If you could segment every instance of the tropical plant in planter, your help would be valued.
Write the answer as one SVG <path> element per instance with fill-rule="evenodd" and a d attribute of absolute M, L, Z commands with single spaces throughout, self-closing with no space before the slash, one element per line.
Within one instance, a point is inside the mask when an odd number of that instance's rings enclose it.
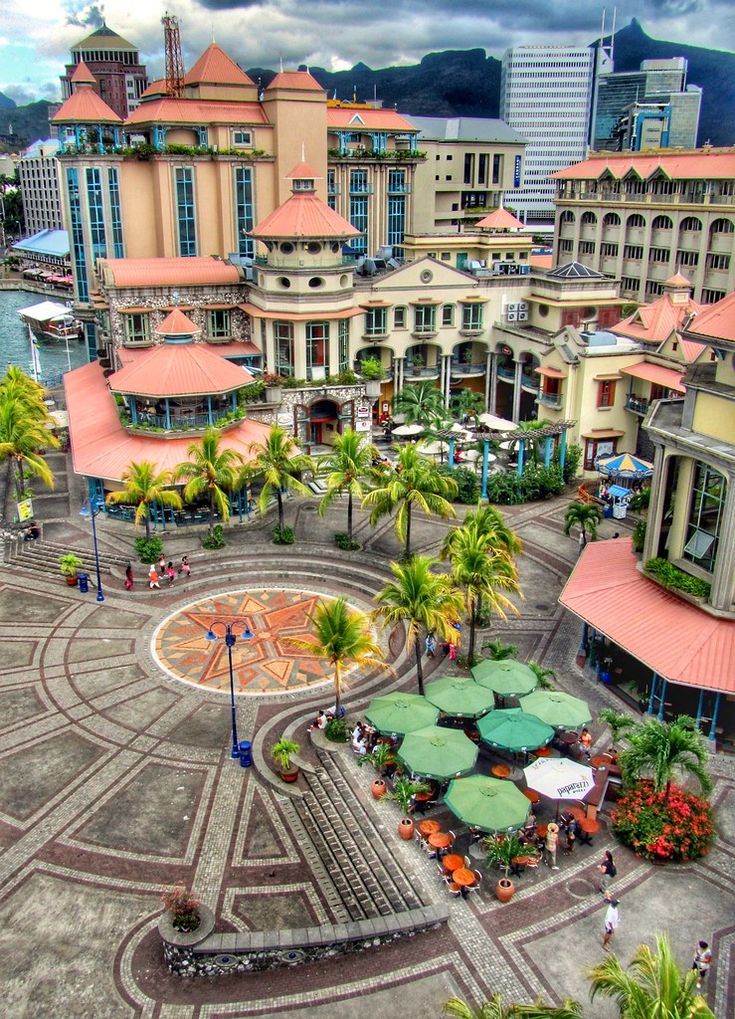
<path fill-rule="evenodd" d="M 291 783 L 296 781 L 298 774 L 298 768 L 292 763 L 292 757 L 300 752 L 300 744 L 287 738 L 283 737 L 273 745 L 271 749 L 271 753 L 274 760 L 279 769 L 280 775 L 283 781 Z"/>
<path fill-rule="evenodd" d="M 185 933 L 193 932 L 199 927 L 201 920 L 199 909 L 201 902 L 188 890 L 183 881 L 163 890 L 161 901 L 171 917 L 172 926 L 178 931 Z"/>
<path fill-rule="evenodd" d="M 357 764 L 361 766 L 366 763 L 370 763 L 375 769 L 378 777 L 372 782 L 371 791 L 374 798 L 379 799 L 387 793 L 387 786 L 383 776 L 388 765 L 395 761 L 395 756 L 390 746 L 386 743 L 377 743 L 372 752 L 359 756 Z"/>
<path fill-rule="evenodd" d="M 618 742 L 622 734 L 636 725 L 635 721 L 629 716 L 609 708 L 601 710 L 598 716 L 598 721 L 606 724 L 610 727 L 612 744 L 613 750 Z"/>
<path fill-rule="evenodd" d="M 398 830 L 399 836 L 405 840 L 409 840 L 413 837 L 414 829 L 414 824 L 409 815 L 412 798 L 418 793 L 428 792 L 430 788 L 426 783 L 414 781 L 408 778 L 403 777 L 396 779 L 392 792 L 387 793 L 385 799 L 397 802 L 404 816 L 399 823 Z"/>
<path fill-rule="evenodd" d="M 509 876 L 509 872 L 513 859 L 519 856 L 534 857 L 538 855 L 534 848 L 524 845 L 515 833 L 500 835 L 492 835 L 484 840 L 483 845 L 486 851 L 486 862 L 488 866 L 500 866 L 504 871 L 504 876 L 500 878 L 496 886 L 495 893 L 500 902 L 509 902 L 515 891 L 515 886 Z"/>
<path fill-rule="evenodd" d="M 74 553 L 67 553 L 59 558 L 59 567 L 61 572 L 65 577 L 68 586 L 76 586 L 78 579 L 77 574 L 83 564 L 81 559 Z"/>

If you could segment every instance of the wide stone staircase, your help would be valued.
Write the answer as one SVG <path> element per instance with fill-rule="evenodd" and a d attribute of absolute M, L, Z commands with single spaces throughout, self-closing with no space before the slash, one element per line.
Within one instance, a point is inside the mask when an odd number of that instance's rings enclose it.
<path fill-rule="evenodd" d="M 5 564 L 22 569 L 26 573 L 58 578 L 60 574 L 59 567 L 59 558 L 69 552 L 78 556 L 82 563 L 81 571 L 95 576 L 95 562 L 92 548 L 83 549 L 44 540 L 25 542 L 21 540 L 6 541 Z M 100 552 L 100 573 L 108 576 L 112 574 L 113 569 L 124 570 L 130 558 L 105 550 Z"/>

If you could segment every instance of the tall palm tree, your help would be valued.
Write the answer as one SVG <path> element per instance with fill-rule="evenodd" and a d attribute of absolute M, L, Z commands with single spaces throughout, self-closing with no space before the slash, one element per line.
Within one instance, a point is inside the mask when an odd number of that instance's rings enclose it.
<path fill-rule="evenodd" d="M 473 1007 L 458 997 L 449 998 L 444 1004 L 442 1010 L 443 1014 L 460 1019 L 528 1019 L 582 1019 L 583 1013 L 581 1005 L 571 999 L 566 999 L 561 1006 L 548 1006 L 539 1000 L 534 1004 L 503 1004 L 502 995 L 496 993 L 478 1008 Z"/>
<path fill-rule="evenodd" d="M 434 573 L 432 569 L 436 561 L 427 556 L 416 556 L 406 562 L 390 564 L 395 579 L 386 585 L 374 597 L 378 607 L 373 611 L 373 617 L 382 620 L 385 625 L 405 624 L 406 628 L 406 646 L 414 649 L 419 693 L 424 694 L 422 659 L 423 637 L 430 632 L 445 640 L 457 636 L 451 624 L 460 618 L 463 606 L 462 593 L 454 587 L 450 578 L 445 574 Z"/>
<path fill-rule="evenodd" d="M 108 494 L 105 501 L 109 504 L 119 504 L 132 505 L 136 507 L 134 519 L 136 525 L 145 522 L 146 538 L 150 538 L 150 528 L 149 509 L 152 504 L 157 503 L 170 508 L 181 509 L 182 501 L 180 495 L 169 487 L 172 482 L 171 472 L 167 471 L 156 473 L 156 465 L 149 461 L 131 462 L 120 478 L 126 487 Z"/>
<path fill-rule="evenodd" d="M 45 392 L 42 386 L 33 379 L 18 366 L 9 365 L 0 381 L 0 399 L 10 399 L 17 398 L 23 401 L 28 407 L 31 414 L 44 422 L 48 421 L 50 415 L 47 407 L 44 402 Z"/>
<path fill-rule="evenodd" d="M 448 417 L 441 392 L 432 380 L 425 380 L 420 382 L 407 384 L 399 394 L 393 399 L 393 412 L 403 416 L 408 425 L 416 422 L 430 426 L 446 421 Z"/>
<path fill-rule="evenodd" d="M 369 473 L 378 454 L 376 447 L 351 428 L 346 428 L 344 433 L 335 437 L 331 451 L 321 462 L 320 470 L 326 474 L 326 491 L 320 502 L 318 511 L 321 516 L 339 495 L 347 493 L 347 535 L 351 546 L 353 541 L 353 498 L 363 499 L 363 482 Z"/>
<path fill-rule="evenodd" d="M 452 395 L 450 406 L 452 413 L 456 419 L 461 421 L 467 416 L 474 416 L 481 413 L 484 409 L 484 399 L 481 393 L 466 388 L 462 388 L 457 392 Z"/>
<path fill-rule="evenodd" d="M 636 723 L 633 718 L 627 715 L 610 708 L 607 708 L 600 711 L 598 715 L 598 722 L 605 723 L 610 727 L 613 748 L 618 741 L 621 735 L 625 732 L 635 727 Z"/>
<path fill-rule="evenodd" d="M 420 452 L 415 445 L 407 445 L 399 451 L 395 468 L 382 472 L 378 476 L 378 486 L 364 497 L 362 506 L 370 509 L 370 522 L 373 526 L 380 518 L 393 512 L 396 508 L 395 529 L 399 540 L 405 541 L 404 556 L 409 557 L 411 553 L 411 520 L 413 508 L 447 519 L 456 516 L 455 509 L 447 499 L 457 493 L 457 484 L 453 479 L 440 475 L 429 458 Z"/>
<path fill-rule="evenodd" d="M 282 531 L 284 524 L 283 493 L 289 491 L 309 496 L 310 490 L 297 476 L 305 471 L 313 471 L 315 467 L 313 460 L 305 454 L 301 453 L 297 440 L 278 424 L 273 424 L 264 440 L 250 444 L 249 451 L 255 454 L 255 458 L 249 466 L 251 475 L 262 475 L 263 485 L 259 498 L 259 510 L 265 512 L 270 496 L 275 494 L 278 508 L 278 526 Z"/>
<path fill-rule="evenodd" d="M 368 619 L 363 613 L 350 609 L 344 596 L 332 601 L 320 601 L 314 613 L 308 616 L 314 627 L 314 636 L 309 638 L 288 638 L 288 643 L 317 658 L 326 659 L 334 670 L 335 704 L 337 711 L 341 704 L 343 672 L 348 665 L 356 665 L 360 668 L 375 667 L 390 671 L 390 666 L 383 661 L 383 651 L 373 639 Z"/>
<path fill-rule="evenodd" d="M 681 715 L 668 724 L 652 718 L 637 726 L 628 736 L 629 748 L 620 754 L 620 764 L 626 779 L 651 778 L 656 792 L 664 791 L 667 799 L 674 778 L 680 775 L 692 775 L 697 779 L 703 792 L 708 793 L 713 786 L 705 766 L 709 755 L 702 737 L 696 728 L 696 721 L 689 716 Z"/>
<path fill-rule="evenodd" d="M 0 461 L 8 460 L 15 466 L 17 490 L 20 500 L 25 497 L 25 471 L 40 479 L 51 490 L 54 486 L 53 473 L 40 452 L 49 447 L 58 448 L 59 442 L 46 426 L 28 410 L 28 404 L 24 400 L 16 396 L 0 399 Z"/>
<path fill-rule="evenodd" d="M 449 552 L 453 578 L 456 584 L 465 591 L 467 611 L 469 620 L 469 640 L 468 655 L 470 667 L 474 664 L 475 639 L 478 613 L 482 604 L 505 620 L 509 612 L 518 614 L 518 609 L 506 595 L 510 594 L 521 595 L 516 566 L 510 556 L 502 550 L 494 548 L 488 535 L 480 533 L 476 525 L 470 524 L 456 530 Z"/>
<path fill-rule="evenodd" d="M 569 504 L 565 513 L 564 532 L 568 536 L 574 526 L 579 527 L 582 535 L 582 547 L 586 546 L 588 532 L 592 541 L 596 539 L 598 526 L 602 518 L 601 509 L 594 503 L 584 503 L 575 501 Z"/>
<path fill-rule="evenodd" d="M 491 505 L 482 506 L 479 502 L 477 508 L 468 512 L 463 521 L 462 527 L 472 525 L 477 528 L 478 533 L 487 535 L 493 548 L 504 551 L 511 557 L 521 553 L 523 549 L 522 542 L 515 532 L 508 526 L 501 512 Z M 446 533 L 441 552 L 442 558 L 449 557 L 454 537 L 459 528 L 452 528 Z"/>
<path fill-rule="evenodd" d="M 592 1001 L 598 994 L 615 1000 L 621 1016 L 627 1019 L 715 1019 L 704 998 L 696 989 L 697 975 L 693 969 L 682 973 L 673 957 L 669 940 L 664 934 L 656 937 L 656 951 L 647 945 L 640 945 L 627 969 L 623 968 L 617 957 L 613 955 L 590 971 Z"/>
<path fill-rule="evenodd" d="M 214 513 L 215 507 L 225 522 L 230 516 L 230 505 L 227 492 L 236 490 L 242 458 L 235 450 L 221 448 L 222 433 L 213 426 L 205 431 L 200 440 L 189 445 L 187 452 L 188 460 L 178 465 L 171 476 L 174 482 L 181 480 L 186 482 L 183 492 L 184 498 L 188 503 L 206 494 L 208 505 L 208 519 L 209 533 L 213 530 Z"/>

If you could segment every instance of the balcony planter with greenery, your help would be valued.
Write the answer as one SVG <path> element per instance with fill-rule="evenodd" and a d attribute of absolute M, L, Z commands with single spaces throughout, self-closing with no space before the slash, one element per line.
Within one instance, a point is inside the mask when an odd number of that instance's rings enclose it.
<path fill-rule="evenodd" d="M 279 770 L 280 777 L 284 782 L 291 783 L 295 782 L 298 776 L 299 770 L 297 766 L 293 764 L 292 757 L 300 752 L 300 744 L 292 740 L 283 737 L 273 745 L 271 749 L 271 754 Z"/>
<path fill-rule="evenodd" d="M 59 558 L 59 568 L 61 572 L 65 577 L 67 586 L 76 586 L 78 582 L 78 572 L 83 564 L 81 559 L 75 553 L 67 553 Z"/>
<path fill-rule="evenodd" d="M 692 576 L 664 558 L 658 557 L 647 560 L 644 569 L 645 574 L 667 589 L 685 594 L 706 601 L 710 597 L 711 585 L 705 581 Z"/>
<path fill-rule="evenodd" d="M 262 378 L 265 385 L 265 398 L 267 403 L 274 404 L 279 404 L 282 400 L 282 388 L 285 380 L 280 375 L 269 373 Z"/>

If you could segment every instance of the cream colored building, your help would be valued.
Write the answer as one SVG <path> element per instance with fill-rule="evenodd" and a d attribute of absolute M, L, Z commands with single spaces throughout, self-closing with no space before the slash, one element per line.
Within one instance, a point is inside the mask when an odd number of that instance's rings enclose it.
<path fill-rule="evenodd" d="M 663 293 L 663 282 L 679 271 L 691 279 L 694 299 L 706 305 L 719 300 L 735 288 L 735 149 L 706 149 L 633 153 L 593 153 L 589 158 L 554 174 L 557 181 L 554 249 L 558 264 L 573 259 L 620 280 L 622 294 L 632 300 L 646 302 Z"/>

